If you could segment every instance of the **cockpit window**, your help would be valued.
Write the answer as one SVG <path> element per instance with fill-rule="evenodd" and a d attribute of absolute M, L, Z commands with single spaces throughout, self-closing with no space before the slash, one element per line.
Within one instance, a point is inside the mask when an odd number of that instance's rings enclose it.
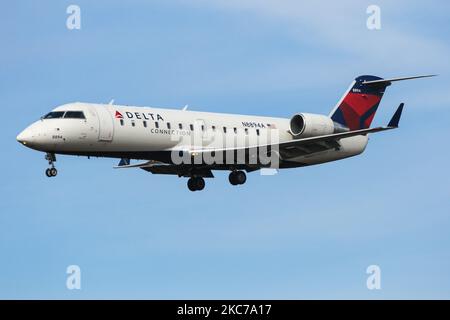
<path fill-rule="evenodd" d="M 55 119 L 62 118 L 64 114 L 64 111 L 55 111 L 51 112 L 44 116 L 44 119 Z"/>
<path fill-rule="evenodd" d="M 84 113 L 81 111 L 67 111 L 64 116 L 64 118 L 77 119 L 85 119 Z"/>

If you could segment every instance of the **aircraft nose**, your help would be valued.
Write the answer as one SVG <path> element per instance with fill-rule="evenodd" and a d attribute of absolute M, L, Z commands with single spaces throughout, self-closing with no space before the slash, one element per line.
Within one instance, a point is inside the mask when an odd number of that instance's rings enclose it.
<path fill-rule="evenodd" d="M 31 131 L 28 129 L 26 129 L 22 131 L 16 138 L 18 142 L 24 145 L 30 144 L 32 141 L 33 136 L 32 135 Z"/>

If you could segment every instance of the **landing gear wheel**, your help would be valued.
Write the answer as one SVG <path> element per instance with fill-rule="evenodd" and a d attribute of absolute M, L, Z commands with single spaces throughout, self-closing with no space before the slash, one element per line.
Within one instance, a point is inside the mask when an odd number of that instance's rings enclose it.
<path fill-rule="evenodd" d="M 187 184 L 189 190 L 192 191 L 196 191 L 196 187 L 194 181 L 194 179 L 193 178 L 189 178 Z"/>
<path fill-rule="evenodd" d="M 237 171 L 236 176 L 236 178 L 238 182 L 238 184 L 242 185 L 243 184 L 246 182 L 246 175 L 244 171 Z"/>
<path fill-rule="evenodd" d="M 195 181 L 196 190 L 200 191 L 204 189 L 205 186 L 205 182 L 203 178 L 201 177 L 197 177 L 196 176 Z"/>
<path fill-rule="evenodd" d="M 188 180 L 187 185 L 190 191 L 199 191 L 203 190 L 205 186 L 205 182 L 203 178 L 201 177 L 193 177 Z"/>
<path fill-rule="evenodd" d="M 57 170 L 54 166 L 54 162 L 56 161 L 56 157 L 55 154 L 51 153 L 47 153 L 45 156 L 45 158 L 48 162 L 50 166 L 50 168 L 46 169 L 45 173 L 47 177 L 54 177 L 58 174 Z"/>
<path fill-rule="evenodd" d="M 230 184 L 235 185 L 237 185 L 238 184 L 236 180 L 236 175 L 234 171 L 232 171 L 229 175 L 229 180 Z"/>
<path fill-rule="evenodd" d="M 50 168 L 46 169 L 45 173 L 47 177 L 55 177 L 57 174 L 58 173 L 56 168 Z"/>
<path fill-rule="evenodd" d="M 246 175 L 244 171 L 232 171 L 229 176 L 229 182 L 233 185 L 240 185 L 245 183 L 246 181 Z"/>
<path fill-rule="evenodd" d="M 49 168 L 50 174 L 53 178 L 54 177 L 57 176 L 57 172 L 58 173 L 56 168 L 51 168 L 50 170 Z"/>

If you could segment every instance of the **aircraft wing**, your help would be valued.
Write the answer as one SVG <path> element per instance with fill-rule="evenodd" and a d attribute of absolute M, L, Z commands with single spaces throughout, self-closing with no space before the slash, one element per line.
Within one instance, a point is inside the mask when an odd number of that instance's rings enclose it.
<path fill-rule="evenodd" d="M 243 151 L 247 154 L 252 149 L 262 148 L 265 147 L 269 150 L 277 147 L 281 157 L 285 159 L 296 157 L 300 155 L 305 155 L 317 152 L 340 147 L 339 140 L 345 138 L 379 132 L 397 128 L 405 104 L 401 103 L 387 126 L 356 130 L 345 132 L 319 136 L 292 140 L 276 144 L 272 144 L 258 145 L 239 148 L 207 149 L 207 148 L 188 151 L 194 156 L 198 154 L 224 152 Z"/>
<path fill-rule="evenodd" d="M 380 127 L 351 131 L 347 132 L 300 139 L 293 140 L 276 144 L 257 145 L 253 146 L 238 148 L 208 149 L 198 149 L 189 151 L 193 157 L 199 154 L 226 152 L 232 152 L 237 151 L 245 152 L 246 156 L 252 149 L 267 148 L 268 151 L 276 149 L 280 154 L 283 159 L 293 158 L 301 155 L 305 155 L 340 147 L 339 140 L 345 138 L 394 129 L 395 127 L 388 127 Z"/>
<path fill-rule="evenodd" d="M 330 149 L 337 149 L 340 147 L 339 140 L 345 138 L 373 133 L 394 129 L 394 127 L 377 127 L 375 128 L 365 129 L 346 132 L 302 139 L 295 140 L 279 144 L 278 146 L 280 155 L 285 159 L 302 155 L 307 155 L 313 153 Z"/>

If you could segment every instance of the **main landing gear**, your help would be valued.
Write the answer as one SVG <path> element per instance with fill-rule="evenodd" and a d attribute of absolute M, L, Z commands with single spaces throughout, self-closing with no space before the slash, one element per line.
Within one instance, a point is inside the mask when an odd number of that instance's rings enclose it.
<path fill-rule="evenodd" d="M 245 183 L 246 181 L 246 175 L 244 171 L 232 171 L 229 175 L 229 182 L 233 185 L 240 185 Z"/>
<path fill-rule="evenodd" d="M 187 184 L 189 190 L 192 191 L 200 191 L 204 189 L 205 185 L 205 180 L 201 177 L 197 176 L 193 176 L 188 179 Z M 232 185 L 241 185 L 245 183 L 246 181 L 246 173 L 243 171 L 234 170 L 230 173 L 229 178 L 229 180 Z"/>
<path fill-rule="evenodd" d="M 54 177 L 56 176 L 58 172 L 54 165 L 54 162 L 56 162 L 56 158 L 55 154 L 51 153 L 47 153 L 45 157 L 45 158 L 48 162 L 50 166 L 50 168 L 46 169 L 45 173 L 47 177 Z"/>
<path fill-rule="evenodd" d="M 205 182 L 203 178 L 201 177 L 195 177 L 195 176 L 188 179 L 187 185 L 190 191 L 199 191 L 203 190 L 205 186 Z"/>

